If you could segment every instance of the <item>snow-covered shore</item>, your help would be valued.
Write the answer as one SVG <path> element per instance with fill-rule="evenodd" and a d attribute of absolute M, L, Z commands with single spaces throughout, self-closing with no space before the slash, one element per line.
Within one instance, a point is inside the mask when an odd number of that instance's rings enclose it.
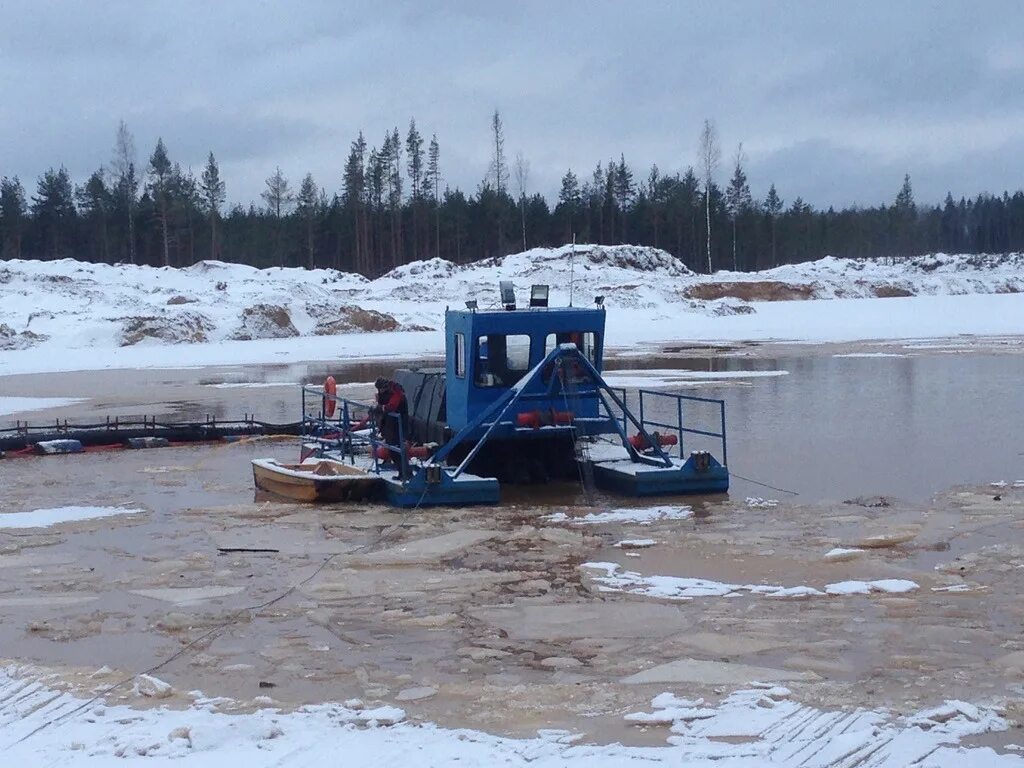
<path fill-rule="evenodd" d="M 110 766 L 141 759 L 186 766 L 281 766 L 390 765 L 559 766 L 682 765 L 728 767 L 800 764 L 804 766 L 867 765 L 890 768 L 919 764 L 935 767 L 1024 765 L 1024 758 L 960 742 L 974 735 L 1007 730 L 1008 724 L 995 710 L 955 701 L 899 719 L 880 711 L 824 711 L 798 704 L 785 687 L 760 682 L 732 693 L 717 705 L 663 693 L 652 699 L 650 709 L 625 715 L 626 722 L 641 728 L 663 728 L 669 747 L 577 744 L 578 736 L 563 730 L 540 731 L 535 738 L 511 739 L 471 730 L 405 722 L 405 712 L 392 706 L 364 708 L 362 702 L 316 704 L 286 713 L 267 706 L 247 715 L 220 712 L 228 700 L 197 697 L 194 704 L 181 708 L 135 708 L 85 701 L 10 668 L 0 671 L 0 747 L 12 765 Z M 160 695 L 169 695 L 172 689 L 157 678 L 144 681 Z"/>
<path fill-rule="evenodd" d="M 375 280 L 334 270 L 266 269 L 206 261 L 184 269 L 102 265 L 73 261 L 0 261 L 0 374 L 105 368 L 169 367 L 441 354 L 444 309 L 475 298 L 482 308 L 496 304 L 498 280 L 513 279 L 524 302 L 530 283 L 551 284 L 553 305 L 568 303 L 571 271 L 574 303 L 587 305 L 602 295 L 609 313 L 607 344 L 613 346 L 682 341 L 846 341 L 944 337 L 958 335 L 1024 335 L 1024 253 L 998 257 L 936 255 L 890 264 L 877 260 L 828 259 L 753 273 L 694 274 L 667 252 L 639 246 L 579 247 L 571 260 L 568 248 L 535 250 L 462 266 L 436 259 L 405 265 Z"/>

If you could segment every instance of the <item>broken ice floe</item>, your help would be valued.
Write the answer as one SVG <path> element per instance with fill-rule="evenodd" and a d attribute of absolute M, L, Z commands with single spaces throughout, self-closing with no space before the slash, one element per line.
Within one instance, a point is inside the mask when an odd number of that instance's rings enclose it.
<path fill-rule="evenodd" d="M 826 553 L 822 558 L 827 562 L 843 562 L 855 559 L 864 554 L 865 550 L 858 548 L 841 548 L 837 547 Z"/>
<path fill-rule="evenodd" d="M 1006 763 L 989 748 L 959 745 L 963 739 L 985 733 L 1008 730 L 1008 722 L 995 710 L 954 700 L 905 718 L 894 718 L 880 711 L 821 710 L 792 701 L 789 689 L 779 686 L 753 685 L 748 689 L 736 690 L 716 706 L 706 705 L 702 699 L 689 700 L 664 692 L 651 700 L 652 711 L 626 714 L 625 721 L 640 726 L 667 726 L 671 733 L 667 742 L 685 749 L 691 764 L 843 766 L 864 765 L 895 767 L 910 765 L 948 766 L 971 765 L 1019 765 L 1017 757 Z"/>
<path fill-rule="evenodd" d="M 561 523 L 586 524 L 623 523 L 636 523 L 642 525 L 649 525 L 657 521 L 686 519 L 694 515 L 691 507 L 683 505 L 672 505 L 635 508 L 618 508 L 602 512 L 588 513 L 581 516 L 575 517 L 559 512 L 548 515 L 542 518 L 548 522 Z"/>
<path fill-rule="evenodd" d="M 868 594 L 877 592 L 882 593 L 899 594 L 919 590 L 919 585 L 913 581 L 902 579 L 884 579 L 872 581 L 863 581 L 853 580 L 840 582 L 827 585 L 825 590 L 828 595 L 853 595 Z"/>
<path fill-rule="evenodd" d="M 742 584 L 731 584 L 705 579 L 657 575 L 645 576 L 636 572 L 623 570 L 618 563 L 591 562 L 583 564 L 583 568 L 605 572 L 591 577 L 600 591 L 628 593 L 663 599 L 684 600 L 706 597 L 735 597 L 745 593 L 776 598 L 794 598 L 817 597 L 828 595 L 855 595 L 877 593 L 901 594 L 916 590 L 920 587 L 915 582 L 899 579 L 886 579 L 871 581 L 847 581 L 826 585 L 823 591 L 809 586 L 794 586 Z"/>
<path fill-rule="evenodd" d="M 27 512 L 15 513 L 0 513 L 0 528 L 43 528 L 63 523 L 94 519 L 120 515 L 138 514 L 145 510 L 129 507 L 89 506 L 66 506 L 66 507 L 39 509 Z"/>
<path fill-rule="evenodd" d="M 772 499 L 766 499 L 759 497 L 747 497 L 745 502 L 748 507 L 755 508 L 772 508 L 778 505 L 778 500 Z"/>
<path fill-rule="evenodd" d="M 654 546 L 657 542 L 653 539 L 626 539 L 615 543 L 613 546 L 618 548 L 631 549 L 648 548 Z"/>

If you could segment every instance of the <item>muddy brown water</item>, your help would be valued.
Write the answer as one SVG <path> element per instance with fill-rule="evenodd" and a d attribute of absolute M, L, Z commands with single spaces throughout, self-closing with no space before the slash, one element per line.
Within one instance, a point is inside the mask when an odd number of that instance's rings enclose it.
<path fill-rule="evenodd" d="M 843 500 L 857 496 L 884 495 L 919 501 L 952 484 L 1024 479 L 1024 354 L 990 351 L 961 341 L 948 347 L 907 349 L 900 345 L 870 347 L 868 352 L 904 355 L 891 357 L 834 357 L 848 347 L 760 347 L 680 348 L 644 357 L 607 357 L 606 370 L 668 370 L 735 373 L 786 371 L 784 376 L 677 382 L 655 373 L 651 381 L 659 391 L 725 399 L 733 498 L 787 496 L 783 488 L 813 500 Z M 366 400 L 373 396 L 369 382 L 399 366 L 437 366 L 437 359 L 398 362 L 376 361 L 339 365 L 326 362 L 176 370 L 70 372 L 61 376 L 17 376 L 0 378 L 0 393 L 12 395 L 85 397 L 87 402 L 50 411 L 0 417 L 0 426 L 19 416 L 39 423 L 56 417 L 83 420 L 146 415 L 179 420 L 230 419 L 249 414 L 273 424 L 298 420 L 302 399 L 295 383 L 320 384 L 329 373 L 336 377 L 345 396 Z M 710 431 L 718 431 L 718 407 L 700 403 L 686 404 L 687 425 Z M 656 398 L 647 402 L 646 417 L 674 423 L 674 406 Z M 721 448 L 717 440 L 687 434 L 682 450 L 709 449 L 720 458 Z M 544 491 L 553 503 L 574 503 L 579 489 L 560 487 Z M 242 383 L 281 385 L 252 388 L 216 386 Z M 629 387 L 628 402 L 636 408 L 637 387 Z"/>
<path fill-rule="evenodd" d="M 660 743 L 666 733 L 627 727 L 621 715 L 642 709 L 663 689 L 717 701 L 754 668 L 786 681 L 801 701 L 824 707 L 891 706 L 905 713 L 951 697 L 974 701 L 1008 700 L 1012 716 L 1024 712 L 1024 613 L 1017 596 L 1024 585 L 1024 488 L 948 490 L 926 504 L 879 506 L 783 503 L 766 509 L 725 501 L 703 504 L 704 517 L 653 524 L 553 525 L 542 517 L 552 510 L 522 498 L 498 507 L 399 512 L 372 505 L 312 507 L 253 499 L 250 458 L 295 451 L 296 441 L 259 440 L 247 443 L 10 460 L 0 466 L 5 491 L 0 513 L 69 504 L 132 504 L 144 512 L 33 530 L 0 531 L 0 642 L 4 657 L 64 670 L 88 689 L 169 658 L 216 626 L 226 626 L 157 672 L 180 692 L 196 689 L 237 699 L 244 709 L 259 695 L 288 706 L 354 697 L 403 705 L 415 718 L 524 736 L 543 726 L 569 728 L 596 742 Z M 678 601 L 604 592 L 581 563 L 611 561 L 639 574 L 714 579 L 735 584 L 823 585 L 847 579 L 912 578 L 921 588 L 910 595 L 779 600 L 751 595 Z M 691 680 L 630 684 L 627 677 L 675 660 L 712 662 L 727 682 Z M 888 534 L 901 543 L 868 550 L 851 562 L 826 563 L 822 555 L 834 546 L 854 546 Z M 438 692 L 422 701 L 400 702 L 400 691 L 427 686 Z M 622 539 L 651 538 L 655 546 L 632 552 L 613 545 Z M 220 546 L 273 548 L 273 553 L 218 553 Z M 933 592 L 947 585 L 965 585 L 966 594 Z M 554 658 L 570 666 L 552 669 L 541 661 Z M 113 697 L 135 701 L 128 686 Z M 105 664 L 116 673 L 88 677 Z M 573 516 L 589 510 L 560 507 Z M 264 609 L 248 609 L 284 596 Z"/>

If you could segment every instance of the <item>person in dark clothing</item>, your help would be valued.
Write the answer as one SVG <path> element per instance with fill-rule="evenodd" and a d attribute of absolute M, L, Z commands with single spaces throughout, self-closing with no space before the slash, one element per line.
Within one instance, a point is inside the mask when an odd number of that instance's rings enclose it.
<path fill-rule="evenodd" d="M 376 380 L 376 399 L 375 416 L 382 439 L 389 445 L 398 447 L 399 439 L 399 419 L 401 422 L 402 435 L 409 436 L 409 411 L 407 398 L 403 387 L 395 381 L 381 377 Z"/>

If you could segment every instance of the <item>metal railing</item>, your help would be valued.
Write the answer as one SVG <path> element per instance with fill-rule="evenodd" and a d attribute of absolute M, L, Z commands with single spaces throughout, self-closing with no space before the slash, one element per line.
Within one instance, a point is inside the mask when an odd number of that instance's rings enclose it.
<path fill-rule="evenodd" d="M 371 413 L 372 406 L 327 393 L 321 387 L 305 384 L 302 388 L 302 435 L 316 440 L 355 464 L 356 447 L 367 447 L 372 460 L 374 473 L 380 474 L 380 459 L 377 448 L 382 447 L 399 456 L 400 476 L 403 482 L 409 477 L 409 456 L 406 444 L 404 427 L 400 415 L 392 413 L 383 413 L 384 419 L 394 419 L 397 425 L 398 445 L 389 444 L 379 434 L 378 426 Z M 319 410 L 310 416 L 307 395 L 313 398 L 314 410 L 319 399 Z M 325 414 L 327 402 L 334 402 L 336 415 L 329 417 Z M 366 425 L 370 428 L 367 434 L 359 434 Z"/>
<path fill-rule="evenodd" d="M 684 434 L 692 434 L 715 438 L 721 440 L 722 457 L 721 464 L 728 467 L 727 448 L 727 438 L 725 414 L 725 401 L 720 399 L 681 395 L 662 391 L 639 389 L 638 419 L 645 430 L 649 427 L 658 427 L 674 432 L 678 438 L 679 458 L 685 458 Z M 698 429 L 686 426 L 684 404 L 688 402 L 704 403 L 718 406 L 718 419 L 720 426 L 720 432 Z M 675 414 L 675 423 L 654 420 L 646 415 L 652 411 L 663 412 L 663 408 L 652 407 L 651 399 L 657 402 L 670 401 L 669 410 Z"/>

